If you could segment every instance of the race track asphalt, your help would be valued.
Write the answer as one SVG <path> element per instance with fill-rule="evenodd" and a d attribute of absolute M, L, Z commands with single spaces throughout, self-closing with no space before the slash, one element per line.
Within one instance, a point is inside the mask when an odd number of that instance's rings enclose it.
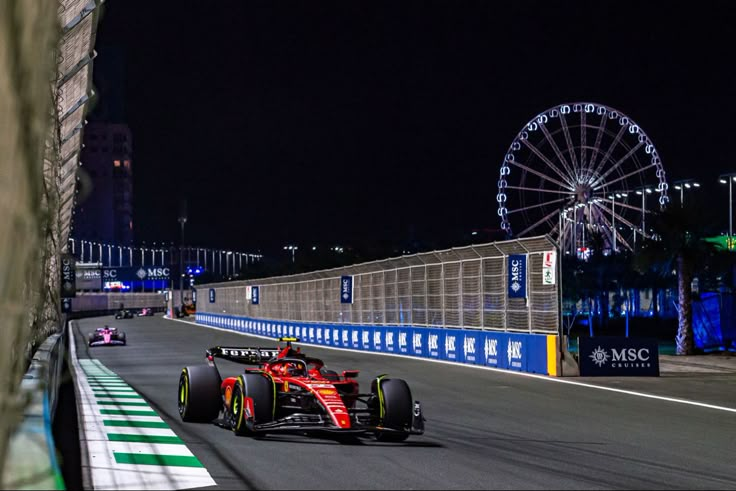
<path fill-rule="evenodd" d="M 209 489 L 735 489 L 736 485 L 736 373 L 692 373 L 681 370 L 663 371 L 662 377 L 615 379 L 568 378 L 556 379 L 407 358 L 302 345 L 304 353 L 324 359 L 328 369 L 359 369 L 361 386 L 367 385 L 374 376 L 384 373 L 407 380 L 414 397 L 422 403 L 427 421 L 425 435 L 411 437 L 404 443 L 381 443 L 368 439 L 352 444 L 301 436 L 269 436 L 257 439 L 239 437 L 212 424 L 181 423 L 177 410 L 178 377 L 183 366 L 203 364 L 205 348 L 218 345 L 275 347 L 276 341 L 165 319 L 160 316 L 115 321 L 112 316 L 75 321 L 73 331 L 79 358 L 97 358 L 137 390 L 162 417 L 204 465 L 218 486 Z M 128 347 L 87 348 L 85 334 L 104 323 L 127 331 Z M 709 404 L 705 406 L 641 396 L 633 391 Z M 220 366 L 224 376 L 235 374 L 240 367 L 227 363 Z"/>

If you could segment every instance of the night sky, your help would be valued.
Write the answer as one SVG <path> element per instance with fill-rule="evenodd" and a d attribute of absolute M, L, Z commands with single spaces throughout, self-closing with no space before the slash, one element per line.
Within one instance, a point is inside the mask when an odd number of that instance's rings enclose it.
<path fill-rule="evenodd" d="M 717 182 L 719 172 L 736 172 L 732 118 L 736 115 L 734 40 L 736 9 L 732 2 L 517 1 L 367 2 L 350 1 L 168 2 L 106 0 L 97 36 L 94 75 L 120 81 L 120 91 L 104 89 L 98 104 L 124 107 L 123 117 L 133 131 L 135 241 L 179 241 L 177 215 L 180 198 L 188 199 L 187 242 L 197 246 L 267 251 L 289 243 L 360 246 L 382 241 L 399 244 L 420 241 L 436 246 L 459 246 L 472 228 L 499 228 L 495 199 L 500 163 L 515 136 L 533 116 L 563 102 L 589 101 L 607 105 L 626 113 L 644 129 L 657 147 L 669 179 L 699 178 L 726 222 L 727 192 Z M 118 63 L 123 71 L 106 67 Z"/>

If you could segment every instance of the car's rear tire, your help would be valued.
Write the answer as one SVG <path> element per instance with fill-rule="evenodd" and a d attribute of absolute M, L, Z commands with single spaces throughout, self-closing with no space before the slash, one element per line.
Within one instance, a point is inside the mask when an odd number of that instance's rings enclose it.
<path fill-rule="evenodd" d="M 378 391 L 377 385 L 380 384 L 380 391 L 382 392 L 383 408 L 383 417 L 379 420 L 381 425 L 387 428 L 400 431 L 376 431 L 375 436 L 378 441 L 384 441 L 397 442 L 406 440 L 410 434 L 408 430 L 411 426 L 412 422 L 413 408 L 413 400 L 408 384 L 402 379 L 377 379 L 372 384 L 372 391 L 377 395 Z"/>
<path fill-rule="evenodd" d="M 118 339 L 123 342 L 123 345 L 127 345 L 126 335 L 124 332 L 118 334 Z"/>
<path fill-rule="evenodd" d="M 268 376 L 258 373 L 247 373 L 239 377 L 233 389 L 230 416 L 231 428 L 236 435 L 252 436 L 254 433 L 246 426 L 244 413 L 245 397 L 250 397 L 253 401 L 254 419 L 255 425 L 273 421 L 274 417 L 275 389 L 273 380 Z"/>
<path fill-rule="evenodd" d="M 182 370 L 179 381 L 178 410 L 183 422 L 209 422 L 218 417 L 222 404 L 220 389 L 221 382 L 219 373 L 216 368 L 204 365 L 186 367 Z"/>

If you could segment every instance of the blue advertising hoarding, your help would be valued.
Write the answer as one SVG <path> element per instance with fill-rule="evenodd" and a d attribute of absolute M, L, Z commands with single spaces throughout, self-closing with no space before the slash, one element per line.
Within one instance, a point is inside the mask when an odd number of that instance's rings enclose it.
<path fill-rule="evenodd" d="M 209 291 L 209 302 L 211 303 L 215 303 L 216 294 L 214 288 L 210 288 Z"/>
<path fill-rule="evenodd" d="M 554 352 L 556 345 L 555 336 L 466 329 L 435 328 L 401 325 L 395 326 L 309 323 L 269 320 L 211 313 L 196 314 L 198 323 L 271 337 L 292 336 L 298 337 L 302 343 L 431 359 L 533 373 L 554 374 Z M 646 368 L 654 364 L 645 346 L 612 347 L 596 344 L 589 356 L 591 363 L 598 365 L 610 364 L 613 359 L 619 364 L 617 368 L 643 368 L 643 363 L 647 363 Z M 581 342 L 581 349 L 587 349 Z M 636 355 L 639 361 L 632 361 Z"/>
<path fill-rule="evenodd" d="M 251 303 L 256 305 L 259 304 L 259 286 L 252 286 L 251 291 Z"/>

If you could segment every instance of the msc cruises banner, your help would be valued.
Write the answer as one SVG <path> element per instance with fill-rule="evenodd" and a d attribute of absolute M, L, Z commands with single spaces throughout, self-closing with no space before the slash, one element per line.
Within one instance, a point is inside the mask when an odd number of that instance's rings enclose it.
<path fill-rule="evenodd" d="M 508 258 L 508 298 L 526 298 L 526 271 L 527 255 L 510 255 Z"/>
<path fill-rule="evenodd" d="M 76 296 L 76 259 L 70 254 L 61 254 L 61 298 L 72 298 Z"/>
<path fill-rule="evenodd" d="M 341 276 L 340 301 L 344 304 L 353 304 L 353 276 Z"/>
<path fill-rule="evenodd" d="M 610 337 L 579 338 L 579 364 L 581 376 L 659 376 L 658 343 L 656 339 L 642 338 Z"/>

